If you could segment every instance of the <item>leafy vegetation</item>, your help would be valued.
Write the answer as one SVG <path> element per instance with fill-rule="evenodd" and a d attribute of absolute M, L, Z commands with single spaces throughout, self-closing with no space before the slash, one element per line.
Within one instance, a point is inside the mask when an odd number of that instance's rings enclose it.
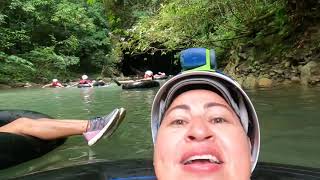
<path fill-rule="evenodd" d="M 114 59 L 107 58 L 110 52 L 111 48 L 110 40 L 108 36 L 109 31 L 106 21 L 103 5 L 100 3 L 96 3 L 89 6 L 84 2 L 69 0 L 6 0 L 0 2 L 0 81 L 4 82 L 13 81 L 28 81 L 40 82 L 47 81 L 55 77 L 66 78 L 74 73 L 81 72 L 100 72 L 102 68 L 106 69 L 105 65 L 116 63 Z"/>
<path fill-rule="evenodd" d="M 97 0 L 77 1 L 73 0 L 5 0 L 0 2 L 0 82 L 31 80 L 37 82 L 47 81 L 54 77 L 65 78 L 76 73 L 98 73 L 102 76 L 110 76 L 118 73 L 120 64 L 127 58 L 143 54 L 156 55 L 177 52 L 188 47 L 201 47 L 214 48 L 220 58 L 226 63 L 231 60 L 254 62 L 275 59 L 281 61 L 280 57 L 296 46 L 301 46 L 295 42 L 306 42 L 298 39 L 295 35 L 303 33 L 304 26 L 310 17 L 318 18 L 319 3 L 311 0 L 303 0 L 298 2 L 293 0 L 250 0 L 246 1 L 234 0 Z M 314 51 L 318 51 L 318 46 Z"/>
<path fill-rule="evenodd" d="M 160 7 L 158 14 L 143 17 L 131 28 L 126 31 L 126 41 L 121 44 L 122 49 L 126 50 L 133 54 L 137 53 L 161 51 L 165 52 L 192 47 L 215 47 L 220 54 L 228 50 L 233 46 L 245 43 L 247 44 L 259 42 L 265 37 L 271 34 L 276 34 L 279 36 L 284 37 L 288 35 L 288 19 L 285 10 L 285 2 L 280 0 L 253 0 L 249 1 L 231 0 L 222 1 L 220 0 L 204 0 L 200 1 L 196 0 L 191 0 L 187 1 L 181 0 L 173 0 Z"/>

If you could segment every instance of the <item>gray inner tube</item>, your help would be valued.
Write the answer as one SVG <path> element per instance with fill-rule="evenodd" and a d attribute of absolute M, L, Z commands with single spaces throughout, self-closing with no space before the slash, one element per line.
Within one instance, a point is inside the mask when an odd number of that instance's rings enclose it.
<path fill-rule="evenodd" d="M 129 89 L 144 88 L 149 88 L 156 87 L 160 86 L 160 83 L 156 81 L 151 80 L 149 81 L 140 81 L 129 83 L 124 84 L 122 85 L 122 89 Z"/>
<path fill-rule="evenodd" d="M 62 138 L 54 140 L 43 140 L 30 136 L 24 136 L 11 133 L 0 132 L 0 169 L 8 168 L 9 167 L 41 156 L 61 145 L 65 142 L 66 138 Z M 7 124 L 21 117 L 26 117 L 34 119 L 45 118 L 52 118 L 47 115 L 40 113 L 32 111 L 22 110 L 0 110 L 0 126 Z"/>

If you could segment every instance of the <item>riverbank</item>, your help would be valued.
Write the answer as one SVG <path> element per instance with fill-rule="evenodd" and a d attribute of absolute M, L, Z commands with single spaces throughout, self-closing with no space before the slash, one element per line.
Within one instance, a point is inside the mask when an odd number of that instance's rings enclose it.
<path fill-rule="evenodd" d="M 243 63 L 236 66 L 230 63 L 225 69 L 225 73 L 229 75 L 239 83 L 243 88 L 247 89 L 251 89 L 283 87 L 295 87 L 299 86 L 306 87 L 320 87 L 320 74 L 319 76 L 320 63 L 312 61 L 304 65 L 294 66 L 289 66 L 289 63 L 278 64 L 272 65 L 268 64 L 252 66 L 246 66 L 247 64 Z M 21 82 L 17 83 L 13 83 L 9 85 L 5 84 L 0 84 L 0 90 L 6 89 L 25 88 L 41 88 L 44 84 L 35 83 L 29 82 Z M 141 77 L 117 77 L 115 78 L 103 78 L 102 80 L 108 84 L 113 83 L 113 79 L 120 81 L 125 81 L 130 80 L 141 79 Z M 62 82 L 64 86 L 72 85 L 77 83 L 77 81 L 73 81 L 69 82 Z M 268 69 L 268 71 L 265 70 Z"/>
<path fill-rule="evenodd" d="M 227 63 L 223 71 L 234 78 L 245 88 L 260 88 L 258 87 L 266 88 L 284 85 L 284 86 L 293 85 L 298 85 L 311 87 L 320 85 L 320 23 L 316 23 L 311 25 L 306 26 L 302 32 L 293 34 L 284 41 L 279 41 L 278 36 L 272 35 L 264 38 L 260 45 L 250 46 L 250 43 L 237 48 L 233 51 L 230 51 L 230 56 L 226 61 Z"/>
<path fill-rule="evenodd" d="M 247 89 L 262 88 L 270 88 L 278 86 L 285 86 L 296 85 L 311 87 L 316 86 L 320 86 L 320 63 L 315 61 L 306 62 L 296 65 L 291 64 L 289 61 L 284 61 L 283 63 L 277 64 L 268 63 L 262 64 L 255 63 L 252 65 L 248 65 L 246 62 L 242 63 L 229 63 L 225 69 L 225 73 L 228 74 L 239 82 L 243 87 Z"/>
<path fill-rule="evenodd" d="M 40 88 L 45 84 L 30 82 L 16 82 L 18 83 L 6 84 L 1 84 L 0 82 L 0 90 L 2 89 L 6 89 L 23 88 Z M 113 83 L 113 80 L 111 79 L 115 79 L 119 81 L 134 80 L 138 79 L 142 79 L 144 77 L 135 76 L 132 76 L 128 77 L 117 77 L 113 78 L 109 77 L 102 78 L 102 80 L 108 84 L 111 83 Z M 79 81 L 75 80 L 71 80 L 73 81 L 63 81 L 61 82 L 64 86 L 73 85 L 77 83 Z M 93 78 L 92 80 L 94 80 Z M 50 83 L 49 81 L 48 83 Z"/>
<path fill-rule="evenodd" d="M 304 31 L 292 35 L 285 41 L 279 41 L 277 35 L 271 35 L 258 42 L 253 47 L 250 43 L 235 47 L 227 53 L 231 55 L 223 61 L 223 71 L 238 81 L 245 89 L 264 88 L 269 88 L 281 86 L 302 86 L 311 87 L 320 85 L 320 24 L 316 23 L 315 24 L 307 26 Z M 42 87 L 44 84 L 29 82 L 15 82 L 11 84 L 0 84 L 0 89 Z M 118 81 L 143 78 L 138 76 L 131 76 L 129 77 L 121 76 L 116 78 Z M 69 84 L 78 81 L 79 74 L 75 74 L 71 80 L 61 81 L 65 84 Z M 112 82 L 112 78 L 108 77 L 102 79 L 108 83 Z M 98 78 L 98 75 L 90 75 L 90 77 L 97 78 Z"/>

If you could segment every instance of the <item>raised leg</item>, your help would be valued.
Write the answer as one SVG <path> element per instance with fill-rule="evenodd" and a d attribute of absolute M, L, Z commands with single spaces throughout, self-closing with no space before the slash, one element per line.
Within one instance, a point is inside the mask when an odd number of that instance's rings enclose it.
<path fill-rule="evenodd" d="M 42 139 L 49 140 L 54 139 L 71 136 L 72 135 L 80 135 L 85 132 L 87 128 L 88 122 L 87 120 L 60 120 L 50 119 L 44 118 L 36 120 L 22 117 L 10 123 L 0 127 L 0 132 L 6 132 L 13 133 L 21 135 L 27 135 L 36 137 Z"/>

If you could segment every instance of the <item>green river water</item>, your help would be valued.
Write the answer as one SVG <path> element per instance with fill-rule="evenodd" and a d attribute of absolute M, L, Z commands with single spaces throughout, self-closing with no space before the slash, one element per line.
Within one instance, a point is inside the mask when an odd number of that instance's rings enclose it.
<path fill-rule="evenodd" d="M 65 119 L 87 119 L 95 116 L 107 114 L 116 107 L 125 107 L 127 110 L 127 115 L 125 120 L 110 139 L 103 139 L 92 147 L 88 147 L 82 136 L 69 137 L 66 143 L 56 149 L 41 157 L 8 169 L 0 170 L 0 179 L 5 179 L 22 175 L 34 172 L 99 161 L 108 161 L 128 159 L 152 159 L 152 145 L 150 129 L 150 111 L 153 98 L 156 93 L 157 89 L 140 90 L 134 91 L 121 90 L 121 88 L 115 85 L 110 86 L 102 88 L 92 88 L 82 89 L 76 88 L 54 89 L 22 89 L 4 90 L 0 91 L 0 109 L 21 109 L 37 111 L 44 113 L 56 118 Z M 296 165 L 320 168 L 320 145 L 319 141 L 320 137 L 320 87 L 308 88 L 278 88 L 263 90 L 253 90 L 247 91 L 255 106 L 259 117 L 261 128 L 261 149 L 259 161 L 282 163 Z"/>

